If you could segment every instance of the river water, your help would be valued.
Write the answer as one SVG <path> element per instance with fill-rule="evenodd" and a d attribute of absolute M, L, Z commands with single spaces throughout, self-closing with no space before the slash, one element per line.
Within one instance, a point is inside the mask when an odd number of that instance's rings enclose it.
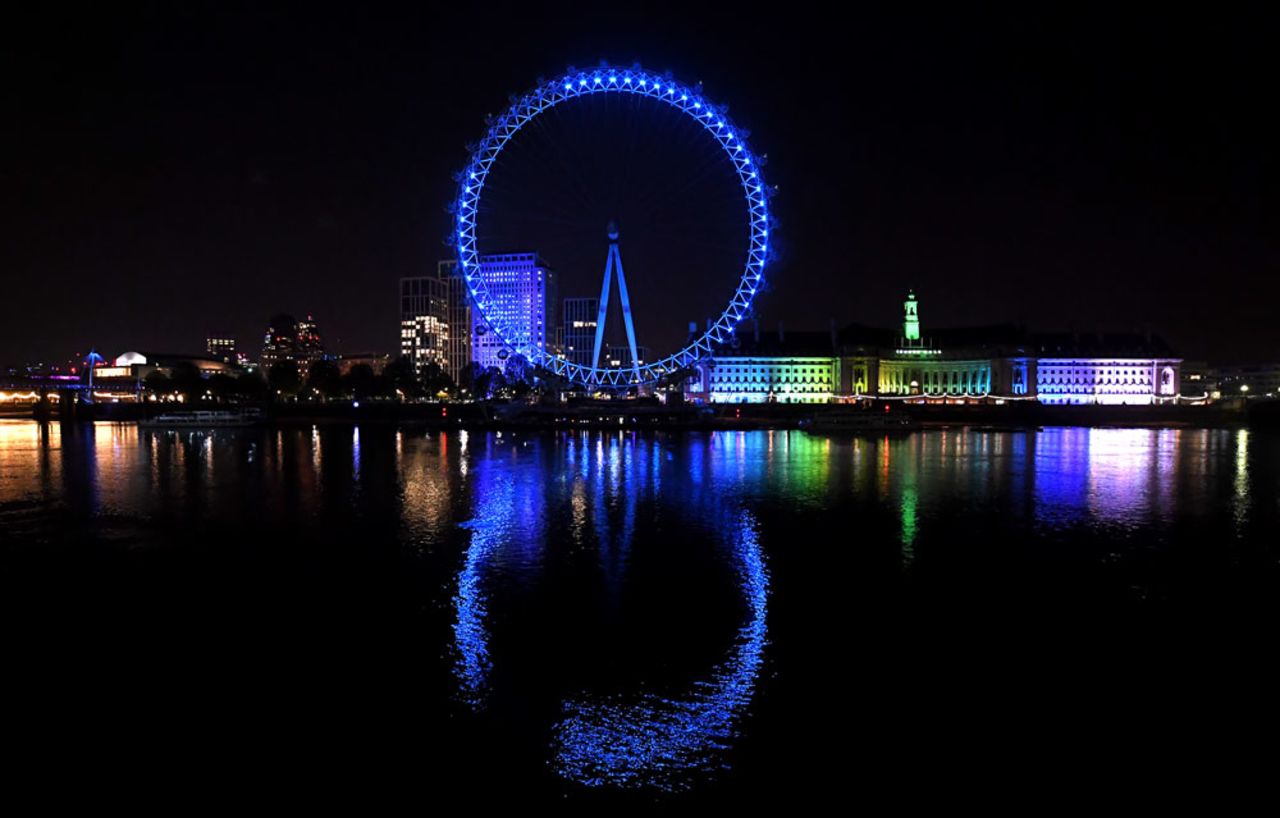
<path fill-rule="evenodd" d="M 744 805 L 918 789 L 922 779 L 980 792 L 994 780 L 1079 785 L 1143 759 L 1177 770 L 1226 740 L 1230 724 L 1270 724 L 1272 631 L 1280 601 L 1280 437 L 1243 429 L 936 430 L 889 438 L 822 438 L 791 431 L 692 433 L 445 433 L 372 425 L 166 433 L 117 424 L 66 426 L 0 420 L 0 559 L 14 720 L 33 773 L 78 778 L 84 770 L 127 771 L 196 788 L 295 787 L 314 793 L 356 779 L 381 782 L 365 795 L 409 789 L 425 804 Z"/>

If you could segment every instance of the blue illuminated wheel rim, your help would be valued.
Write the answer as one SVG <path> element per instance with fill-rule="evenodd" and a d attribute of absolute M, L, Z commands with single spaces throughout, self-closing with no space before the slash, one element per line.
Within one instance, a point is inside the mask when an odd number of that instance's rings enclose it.
<path fill-rule="evenodd" d="M 746 145 L 746 135 L 731 122 L 724 109 L 709 102 L 696 89 L 642 69 L 604 68 L 582 72 L 573 72 L 542 85 L 514 102 L 508 110 L 494 120 L 459 179 L 459 192 L 454 206 L 456 250 L 461 273 L 467 284 L 473 305 L 486 325 L 506 347 L 524 356 L 531 365 L 542 367 L 575 383 L 609 386 L 624 386 L 650 383 L 711 356 L 714 345 L 729 341 L 737 324 L 749 313 L 750 305 L 762 283 L 769 250 L 769 190 L 762 177 L 761 164 Z M 746 260 L 739 283 L 723 313 L 701 335 L 673 354 L 633 370 L 580 365 L 547 351 L 543 346 L 511 343 L 513 335 L 505 321 L 495 315 L 488 288 L 481 271 L 476 241 L 476 221 L 484 185 L 490 170 L 507 143 L 532 119 L 561 103 L 584 96 L 603 93 L 630 94 L 659 100 L 691 116 L 722 146 L 741 181 L 748 212 L 748 240 Z"/>

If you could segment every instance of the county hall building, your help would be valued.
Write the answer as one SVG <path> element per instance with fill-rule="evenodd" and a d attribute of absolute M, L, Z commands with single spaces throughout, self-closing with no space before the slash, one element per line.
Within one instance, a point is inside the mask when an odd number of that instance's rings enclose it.
<path fill-rule="evenodd" d="M 903 304 L 901 331 L 853 325 L 824 332 L 761 332 L 757 322 L 740 329 L 729 344 L 722 345 L 713 358 L 700 365 L 689 396 L 711 403 L 822 403 L 876 398 L 943 403 L 998 402 L 1034 399 L 1047 404 L 1135 405 L 1177 402 L 1182 360 L 1174 356 L 1162 340 L 1145 333 L 1099 335 L 1031 333 L 1013 324 L 940 330 L 926 334 L 922 330 L 919 299 L 910 291 Z"/>

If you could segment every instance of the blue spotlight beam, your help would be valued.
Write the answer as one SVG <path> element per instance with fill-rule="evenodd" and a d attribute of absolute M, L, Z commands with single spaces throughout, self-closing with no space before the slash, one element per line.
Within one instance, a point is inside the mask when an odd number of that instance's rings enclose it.
<path fill-rule="evenodd" d="M 474 306 L 497 338 L 531 362 L 573 382 L 618 386 L 655 382 L 667 373 L 687 367 L 710 356 L 714 345 L 728 341 L 736 325 L 747 315 L 755 295 L 761 285 L 769 255 L 769 190 L 763 179 L 760 162 L 750 151 L 740 130 L 732 122 L 723 110 L 702 97 L 696 88 L 680 84 L 668 77 L 637 69 L 603 67 L 593 71 L 572 73 L 545 83 L 514 102 L 508 110 L 492 121 L 490 128 L 473 153 L 460 179 L 455 212 L 454 236 L 459 263 Z M 488 288 L 481 271 L 475 229 L 484 185 L 493 166 L 506 144 L 530 121 L 559 104 L 593 94 L 630 94 L 658 100 L 695 119 L 725 152 L 739 178 L 748 212 L 747 256 L 739 282 L 722 314 L 705 332 L 673 355 L 629 369 L 600 368 L 597 355 L 590 366 L 578 364 L 533 345 L 512 343 L 510 339 L 516 336 L 505 320 L 493 314 Z"/>

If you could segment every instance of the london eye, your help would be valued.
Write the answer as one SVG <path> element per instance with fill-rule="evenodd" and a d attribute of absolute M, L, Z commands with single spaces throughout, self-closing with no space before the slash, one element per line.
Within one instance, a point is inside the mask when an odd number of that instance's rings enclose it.
<path fill-rule="evenodd" d="M 747 145 L 747 134 L 728 117 L 727 110 L 705 98 L 699 88 L 640 68 L 602 67 L 587 71 L 570 71 L 515 99 L 502 114 L 490 119 L 487 131 L 472 151 L 466 169 L 459 175 L 457 196 L 451 208 L 454 220 L 453 238 L 459 267 L 476 313 L 477 333 L 487 333 L 501 342 L 505 358 L 519 354 L 532 366 L 587 387 L 623 388 L 654 383 L 709 357 L 717 346 L 732 342 L 734 329 L 751 311 L 752 302 L 763 285 L 770 256 L 770 190 L 763 178 L 762 162 Z M 492 179 L 500 160 L 547 113 L 573 107 L 578 100 L 603 97 L 646 100 L 677 113 L 682 121 L 694 125 L 701 142 L 695 149 L 712 149 L 731 171 L 734 227 L 728 240 L 736 244 L 732 271 L 736 285 L 726 279 L 687 283 L 689 287 L 723 288 L 713 312 L 708 311 L 704 327 L 693 326 L 674 352 L 640 361 L 619 246 L 620 231 L 611 212 L 607 215 L 609 244 L 594 340 L 589 359 L 571 357 L 553 343 L 521 330 L 501 304 L 482 262 L 491 248 L 482 247 L 486 221 L 494 216 L 487 194 L 493 191 Z M 612 280 L 615 276 L 630 349 L 626 366 L 603 365 L 600 352 Z M 602 219 L 596 232 L 603 237 L 607 233 Z M 659 283 L 671 296 L 672 283 Z"/>

